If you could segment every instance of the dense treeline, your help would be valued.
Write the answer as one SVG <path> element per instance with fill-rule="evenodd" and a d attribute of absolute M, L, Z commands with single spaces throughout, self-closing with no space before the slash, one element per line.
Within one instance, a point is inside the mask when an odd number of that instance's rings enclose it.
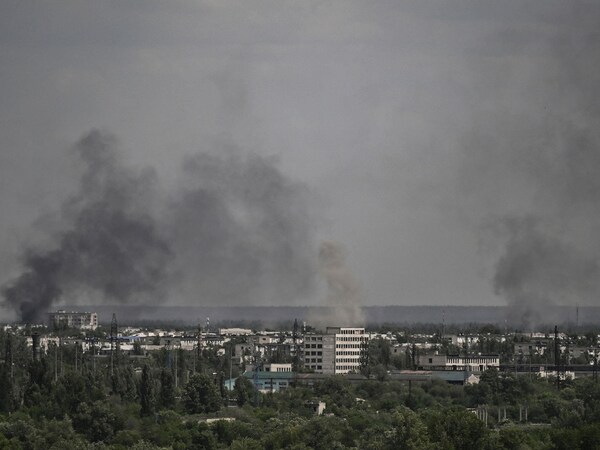
<path fill-rule="evenodd" d="M 375 369 L 389 362 L 386 347 L 375 348 L 372 353 L 374 378 L 352 385 L 344 377 L 332 377 L 312 386 L 298 385 L 280 393 L 257 395 L 250 380 L 239 377 L 231 394 L 224 389 L 222 373 L 228 369 L 225 360 L 214 351 L 192 356 L 187 352 L 157 352 L 149 357 L 115 356 L 112 374 L 108 358 L 91 361 L 73 348 L 49 349 L 48 354 L 35 360 L 21 337 L 2 335 L 0 341 L 4 351 L 0 371 L 0 449 L 151 449 L 162 448 L 185 449 L 324 449 L 347 448 L 372 449 L 600 449 L 600 384 L 592 378 L 563 382 L 559 391 L 553 381 L 491 370 L 483 374 L 479 384 L 463 387 L 436 381 L 410 384 L 389 379 L 389 374 Z M 313 407 L 319 401 L 326 403 L 325 415 L 316 416 Z M 209 422 L 217 417 L 235 419 Z M 479 409 L 479 418 L 472 409 Z"/>

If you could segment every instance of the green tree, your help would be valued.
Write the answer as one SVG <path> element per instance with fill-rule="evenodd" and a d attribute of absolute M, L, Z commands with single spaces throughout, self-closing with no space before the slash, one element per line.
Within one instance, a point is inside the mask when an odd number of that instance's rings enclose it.
<path fill-rule="evenodd" d="M 221 408 L 222 402 L 218 389 L 210 377 L 204 374 L 195 374 L 190 379 L 184 389 L 183 396 L 184 407 L 188 413 L 199 413 L 216 412 Z"/>
<path fill-rule="evenodd" d="M 244 438 L 234 440 L 229 448 L 232 450 L 263 450 L 263 446 L 259 440 L 246 437 L 242 437 Z"/>
<path fill-rule="evenodd" d="M 251 400 L 251 396 L 254 389 L 252 382 L 243 376 L 239 376 L 235 381 L 234 390 L 235 395 L 238 406 L 242 406 Z"/>
<path fill-rule="evenodd" d="M 486 447 L 489 431 L 485 428 L 485 424 L 473 414 L 462 408 L 453 408 L 445 409 L 437 408 L 425 411 L 424 416 L 424 420 L 427 426 L 430 436 L 435 438 L 442 448 L 452 448 L 456 450 L 462 450 L 481 449 Z"/>
<path fill-rule="evenodd" d="M 2 364 L 0 367 L 0 412 L 12 412 L 14 409 L 14 399 L 13 382 L 10 377 L 10 368 L 5 365 L 7 364 Z"/>
<path fill-rule="evenodd" d="M 142 372 L 141 380 L 140 385 L 140 394 L 141 416 L 150 415 L 154 410 L 153 381 L 148 366 L 144 365 Z"/>
<path fill-rule="evenodd" d="M 392 423 L 392 428 L 385 433 L 385 448 L 394 449 L 419 450 L 423 450 L 432 448 L 427 431 L 427 428 L 417 414 L 408 408 L 404 407 L 400 407 L 400 409 L 393 414 Z"/>
<path fill-rule="evenodd" d="M 110 403 L 102 401 L 98 401 L 91 404 L 85 403 L 81 403 L 73 417 L 73 426 L 75 430 L 86 436 L 91 442 L 110 441 L 113 436 L 124 427 L 124 419 L 119 412 L 114 409 Z"/>
<path fill-rule="evenodd" d="M 158 402 L 160 407 L 165 409 L 174 407 L 175 402 L 175 390 L 173 377 L 170 371 L 168 371 L 163 368 L 160 374 L 160 390 Z"/>

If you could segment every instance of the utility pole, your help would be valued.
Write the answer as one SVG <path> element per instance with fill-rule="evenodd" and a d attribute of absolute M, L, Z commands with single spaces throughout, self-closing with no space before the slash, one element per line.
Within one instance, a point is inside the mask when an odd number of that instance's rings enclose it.
<path fill-rule="evenodd" d="M 111 322 L 110 333 L 110 348 L 111 352 L 110 363 L 110 372 L 111 378 L 114 374 L 115 352 L 117 343 L 116 342 L 118 338 L 118 326 L 115 312 L 113 313 Z"/>
<path fill-rule="evenodd" d="M 297 320 L 297 319 L 294 320 L 293 330 L 293 334 L 294 356 L 294 371 L 297 372 L 299 371 L 299 355 L 298 336 L 299 326 Z"/>
<path fill-rule="evenodd" d="M 560 390 L 560 350 L 558 336 L 558 329 L 557 325 L 555 325 L 554 334 L 554 340 L 555 360 L 556 380 L 556 384 L 557 390 Z"/>
<path fill-rule="evenodd" d="M 258 408 L 259 400 L 259 372 L 262 365 L 262 358 L 260 352 L 257 350 L 254 355 L 255 363 L 253 380 L 255 389 L 254 406 Z"/>
<path fill-rule="evenodd" d="M 598 381 L 597 364 L 597 350 L 598 349 L 594 348 L 594 355 L 593 374 L 593 378 L 595 381 L 596 382 Z"/>
<path fill-rule="evenodd" d="M 203 346 L 202 337 L 202 328 L 199 321 L 198 325 L 197 338 L 197 356 L 196 354 L 198 361 L 198 371 L 202 372 L 202 350 Z"/>
<path fill-rule="evenodd" d="M 58 345 L 55 341 L 55 352 L 54 373 L 54 380 L 56 384 L 58 377 Z"/>
<path fill-rule="evenodd" d="M 95 338 L 92 338 L 92 358 L 93 372 L 95 375 L 96 371 L 96 356 L 95 352 L 96 348 L 95 343 Z"/>
<path fill-rule="evenodd" d="M 174 352 L 174 361 L 175 383 L 175 387 L 178 388 L 178 363 L 177 354 L 178 354 L 177 350 L 174 344 L 173 348 Z"/>
<path fill-rule="evenodd" d="M 229 391 L 233 390 L 232 389 L 232 368 L 234 355 L 235 351 L 234 349 L 233 342 L 232 342 L 230 347 L 229 358 Z"/>

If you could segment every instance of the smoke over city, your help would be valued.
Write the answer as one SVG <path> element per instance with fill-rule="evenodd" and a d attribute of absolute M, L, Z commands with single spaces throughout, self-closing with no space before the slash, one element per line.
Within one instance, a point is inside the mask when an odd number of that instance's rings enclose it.
<path fill-rule="evenodd" d="M 6 61 L 0 72 L 0 210 L 0 280 L 5 297 L 0 313 L 33 315 L 47 307 L 105 302 L 228 305 L 330 305 L 337 295 L 319 260 L 319 242 L 326 239 L 352 244 L 347 261 L 361 287 L 363 305 L 509 306 L 515 319 L 527 326 L 553 321 L 546 305 L 597 306 L 600 295 L 595 266 L 600 266 L 600 69 L 600 3 L 580 0 L 367 2 L 352 0 L 321 2 L 249 2 L 252 15 L 236 3 L 201 1 L 161 7 L 155 2 L 94 2 L 94 12 L 66 3 L 30 6 L 25 2 L 0 2 L 0 47 Z M 83 138 L 71 153 L 64 151 L 94 126 L 117 135 L 95 132 Z M 341 288 L 353 300 L 356 289 Z"/>
<path fill-rule="evenodd" d="M 45 311 L 66 299 L 75 302 L 82 295 L 99 303 L 136 303 L 153 304 L 170 301 L 173 296 L 202 304 L 258 304 L 275 300 L 291 301 L 311 293 L 316 258 L 312 243 L 308 189 L 285 179 L 271 159 L 255 156 L 242 156 L 230 149 L 223 155 L 201 153 L 188 158 L 184 165 L 184 182 L 176 193 L 160 192 L 157 176 L 152 169 L 133 170 L 124 165 L 115 136 L 95 130 L 82 138 L 75 147 L 75 153 L 85 165 L 78 192 L 63 205 L 61 222 L 65 224 L 52 248 L 41 250 L 29 248 L 24 252 L 22 274 L 2 287 L 6 303 L 19 312 L 24 322 L 36 321 Z"/>

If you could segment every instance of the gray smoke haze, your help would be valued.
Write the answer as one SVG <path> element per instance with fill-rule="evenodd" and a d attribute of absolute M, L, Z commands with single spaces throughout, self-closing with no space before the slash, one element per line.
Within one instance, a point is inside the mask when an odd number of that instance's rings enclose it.
<path fill-rule="evenodd" d="M 600 78 L 600 48 L 597 24 L 578 15 L 585 13 L 583 9 L 573 8 L 571 18 L 578 23 L 578 28 L 560 27 L 541 30 L 540 35 L 533 34 L 524 41 L 518 52 L 521 57 L 532 59 L 511 67 L 512 74 L 505 80 L 519 86 L 522 98 L 508 105 L 502 98 L 503 87 L 496 85 L 490 93 L 496 107 L 474 119 L 474 131 L 468 134 L 463 142 L 465 159 L 462 182 L 473 202 L 471 206 L 484 218 L 485 238 L 495 242 L 497 259 L 494 265 L 493 285 L 496 293 L 502 295 L 511 307 L 511 320 L 529 328 L 558 318 L 547 316 L 548 305 L 597 305 L 600 297 L 599 267 L 600 247 L 597 232 L 600 227 Z M 597 7 L 592 16 L 597 17 Z"/>
<path fill-rule="evenodd" d="M 319 250 L 319 268 L 321 276 L 325 279 L 327 286 L 327 297 L 323 305 L 328 307 L 329 312 L 324 315 L 309 317 L 310 321 L 321 326 L 332 326 L 337 323 L 346 326 L 355 326 L 364 325 L 365 319 L 362 309 L 364 299 L 361 286 L 354 276 L 346 260 L 346 251 L 340 243 L 329 241 L 321 242 Z"/>
<path fill-rule="evenodd" d="M 257 156 L 242 156 L 231 148 L 222 155 L 199 153 L 184 162 L 185 187 L 170 195 L 159 191 L 156 175 L 152 169 L 137 171 L 127 168 L 122 161 L 115 137 L 107 133 L 94 130 L 81 139 L 76 146 L 76 152 L 85 165 L 78 194 L 64 204 L 62 213 L 67 229 L 60 234 L 56 248 L 46 251 L 26 250 L 22 275 L 3 287 L 5 302 L 20 312 L 23 320 L 30 323 L 64 297 L 76 300 L 78 295 L 95 293 L 95 303 L 170 302 L 174 292 L 200 304 L 259 304 L 276 300 L 286 303 L 311 293 L 315 271 L 316 253 L 312 245 L 312 221 L 309 205 L 309 192 L 304 186 L 286 180 L 277 169 L 275 160 Z M 168 197 L 167 205 L 159 205 Z"/>
<path fill-rule="evenodd" d="M 219 153 L 200 153 L 187 158 L 184 164 L 184 186 L 170 201 L 168 207 L 168 233 L 176 255 L 174 270 L 180 280 L 179 289 L 186 298 L 192 298 L 201 303 L 240 304 L 288 304 L 297 300 L 306 300 L 313 292 L 316 261 L 316 251 L 314 243 L 314 218 L 311 207 L 311 195 L 306 186 L 290 181 L 277 169 L 276 159 L 254 155 L 243 155 L 234 148 L 225 148 Z"/>
<path fill-rule="evenodd" d="M 565 319 L 548 316 L 548 311 L 552 311 L 551 306 L 561 304 L 593 304 L 599 291 L 600 284 L 600 271 L 597 258 L 577 251 L 575 247 L 567 244 L 555 235 L 542 229 L 542 225 L 533 217 L 503 218 L 495 224 L 497 235 L 506 241 L 503 253 L 497 262 L 494 278 L 494 286 L 497 293 L 505 297 L 512 307 L 508 317 L 511 322 L 531 328 L 549 321 Z"/>

